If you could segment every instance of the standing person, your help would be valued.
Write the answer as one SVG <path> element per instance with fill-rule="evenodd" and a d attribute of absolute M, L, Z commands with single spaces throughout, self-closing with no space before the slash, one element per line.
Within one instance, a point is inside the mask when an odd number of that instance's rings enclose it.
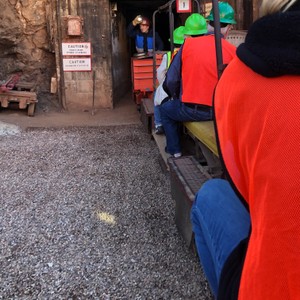
<path fill-rule="evenodd" d="M 184 41 L 184 26 L 180 26 L 173 31 L 173 38 L 174 50 L 172 54 L 171 51 L 169 51 L 163 55 L 162 60 L 160 65 L 157 69 L 157 79 L 159 84 L 155 92 L 154 99 L 154 116 L 155 134 L 163 134 L 164 132 L 160 115 L 160 105 L 163 100 L 168 96 L 163 89 L 162 85 L 166 75 L 166 73 L 174 56 L 176 55 Z"/>
<path fill-rule="evenodd" d="M 150 26 L 150 21 L 147 17 L 139 15 L 135 17 L 135 19 L 131 22 L 130 22 L 127 28 L 127 35 L 130 37 L 135 39 L 135 43 L 136 49 L 138 53 L 143 53 L 152 54 L 154 48 L 153 41 L 153 31 L 151 27 Z M 159 50 L 162 51 L 164 46 L 163 42 L 158 33 L 156 31 L 155 33 L 155 50 Z"/>
<path fill-rule="evenodd" d="M 221 156 L 230 184 L 226 180 L 217 179 L 206 182 L 199 191 L 193 204 L 191 216 L 197 249 L 203 267 L 214 293 L 219 299 L 260 300 L 291 300 L 300 299 L 300 157 L 300 97 L 299 93 L 300 79 L 300 0 L 263 0 L 260 9 L 260 18 L 253 23 L 249 29 L 245 42 L 238 47 L 237 55 L 225 70 L 217 86 L 215 94 L 215 118 L 218 142 Z"/>
<path fill-rule="evenodd" d="M 162 121 L 167 141 L 166 152 L 176 157 L 181 157 L 181 150 L 179 130 L 179 126 L 181 122 L 192 121 L 203 121 L 212 119 L 212 99 L 215 86 L 218 80 L 216 56 L 215 43 L 214 35 L 203 35 L 207 33 L 207 24 L 205 18 L 197 12 L 188 17 L 185 23 L 185 27 L 184 34 L 190 36 L 185 41 L 169 67 L 163 87 L 169 97 L 169 101 L 164 101 L 160 109 Z M 235 55 L 236 47 L 231 44 L 222 38 L 222 44 L 223 60 L 225 64 L 229 63 Z M 230 26 L 227 22 L 225 26 Z"/>

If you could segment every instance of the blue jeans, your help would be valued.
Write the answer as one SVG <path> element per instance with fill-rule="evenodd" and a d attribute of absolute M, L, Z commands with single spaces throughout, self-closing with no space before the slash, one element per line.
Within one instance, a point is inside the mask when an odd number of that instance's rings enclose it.
<path fill-rule="evenodd" d="M 195 237 L 196 246 L 200 261 L 213 293 L 216 298 L 218 290 L 219 282 L 222 269 L 227 258 L 239 243 L 248 236 L 250 227 L 250 220 L 249 213 L 236 195 L 228 182 L 222 179 L 211 179 L 204 183 L 196 195 L 195 201 L 193 204 L 191 212 L 191 220 Z"/>
<path fill-rule="evenodd" d="M 207 111 L 199 110 L 188 107 L 182 103 L 179 99 L 173 99 L 175 100 L 170 100 L 164 103 L 160 107 L 160 111 L 162 123 L 165 132 L 167 144 L 167 149 L 168 153 L 173 154 L 181 152 L 180 139 L 179 130 L 179 126 L 180 122 L 195 121 L 203 121 L 212 119 L 212 111 Z"/>
<path fill-rule="evenodd" d="M 154 106 L 154 123 L 155 127 L 162 126 L 161 116 L 160 111 L 160 105 L 156 105 L 158 106 Z"/>

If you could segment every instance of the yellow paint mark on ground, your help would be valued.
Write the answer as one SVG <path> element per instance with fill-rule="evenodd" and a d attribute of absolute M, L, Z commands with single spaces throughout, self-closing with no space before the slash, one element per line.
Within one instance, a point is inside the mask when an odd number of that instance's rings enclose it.
<path fill-rule="evenodd" d="M 115 225 L 116 224 L 115 217 L 113 215 L 103 212 L 97 212 L 97 217 L 102 221 L 106 223 L 111 225 Z"/>

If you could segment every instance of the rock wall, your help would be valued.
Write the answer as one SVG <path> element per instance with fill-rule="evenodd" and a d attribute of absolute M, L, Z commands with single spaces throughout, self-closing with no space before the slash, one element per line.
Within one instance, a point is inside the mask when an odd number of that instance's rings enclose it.
<path fill-rule="evenodd" d="M 50 90 L 50 82 L 51 78 L 55 73 L 55 54 L 49 49 L 51 48 L 47 31 L 47 27 L 46 6 L 50 0 L 0 0 L 0 20 L 0 61 L 1 65 L 0 70 L 0 81 L 5 80 L 10 74 L 21 70 L 23 74 L 21 78 L 22 81 L 37 82 L 37 93 L 48 93 Z"/>

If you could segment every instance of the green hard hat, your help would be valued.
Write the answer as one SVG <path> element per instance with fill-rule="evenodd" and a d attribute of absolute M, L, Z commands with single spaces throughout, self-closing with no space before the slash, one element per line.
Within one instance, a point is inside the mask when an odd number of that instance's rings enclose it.
<path fill-rule="evenodd" d="M 235 13 L 231 5 L 226 2 L 220 2 L 218 3 L 219 7 L 220 21 L 222 23 L 232 24 L 236 24 L 236 22 L 234 18 L 234 15 Z M 213 13 L 213 8 L 210 12 L 209 17 L 208 15 L 207 20 L 212 21 L 214 20 Z"/>
<path fill-rule="evenodd" d="M 181 44 L 179 45 L 183 44 L 184 40 L 184 31 L 185 27 L 184 26 L 180 26 L 174 30 L 173 33 L 173 40 L 174 44 Z"/>
<path fill-rule="evenodd" d="M 186 35 L 198 35 L 207 33 L 207 24 L 206 20 L 203 16 L 198 13 L 194 13 L 190 15 L 186 20 L 183 33 Z"/>

